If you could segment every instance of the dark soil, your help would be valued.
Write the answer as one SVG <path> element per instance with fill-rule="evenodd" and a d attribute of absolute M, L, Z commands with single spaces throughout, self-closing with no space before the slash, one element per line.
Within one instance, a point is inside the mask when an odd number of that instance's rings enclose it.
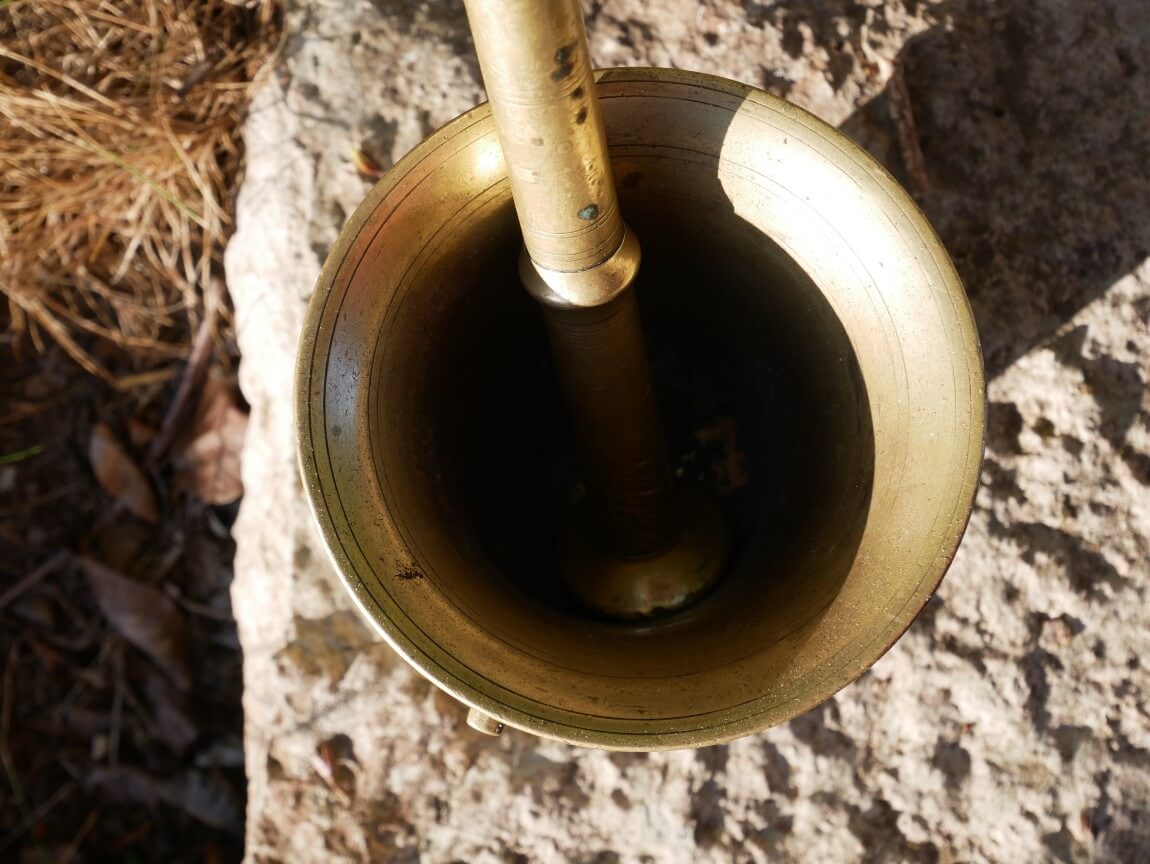
<path fill-rule="evenodd" d="M 77 368 L 57 346 L 38 354 L 28 343 L 6 335 L 0 347 L 0 609 L 0 859 L 26 861 L 223 861 L 241 857 L 244 797 L 240 649 L 228 596 L 234 548 L 229 531 L 237 506 L 210 506 L 199 500 L 177 469 L 181 443 L 150 463 L 146 452 L 175 394 L 178 378 L 119 392 Z M 133 514 L 97 480 L 88 452 L 93 426 L 106 423 L 154 491 L 159 513 L 154 524 Z M 80 562 L 95 561 L 149 593 L 114 592 L 98 600 Z M 134 621 L 160 625 L 155 657 L 139 649 L 149 637 L 129 639 Z M 217 369 L 234 368 L 234 357 L 225 347 L 217 349 Z M 130 357 L 107 357 L 121 371 L 135 371 Z"/>

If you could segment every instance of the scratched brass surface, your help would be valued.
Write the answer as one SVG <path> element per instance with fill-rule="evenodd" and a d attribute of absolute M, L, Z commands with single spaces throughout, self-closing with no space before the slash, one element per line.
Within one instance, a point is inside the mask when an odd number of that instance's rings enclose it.
<path fill-rule="evenodd" d="M 329 257 L 308 314 L 297 371 L 297 417 L 304 484 L 335 564 L 359 606 L 381 635 L 429 679 L 501 723 L 571 742 L 620 749 L 654 749 L 718 743 L 785 720 L 829 697 L 879 658 L 917 615 L 952 560 L 972 505 L 982 447 L 983 381 L 976 332 L 960 282 L 935 234 L 901 187 L 856 145 L 807 113 L 752 88 L 692 72 L 629 69 L 600 72 L 600 102 L 622 209 L 645 246 L 636 287 L 673 465 L 716 493 L 732 532 L 731 566 L 714 592 L 679 614 L 643 626 L 597 619 L 571 601 L 552 555 L 569 497 L 581 481 L 537 307 L 522 290 L 515 270 L 521 242 L 500 147 L 486 105 L 467 113 L 432 135 L 379 182 L 350 221 Z"/>

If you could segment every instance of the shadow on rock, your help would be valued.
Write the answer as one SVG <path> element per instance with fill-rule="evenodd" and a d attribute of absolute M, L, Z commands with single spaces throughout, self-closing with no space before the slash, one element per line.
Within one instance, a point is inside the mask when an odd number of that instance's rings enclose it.
<path fill-rule="evenodd" d="M 981 335 L 989 375 L 992 379 L 1150 255 L 1150 173 L 1144 169 L 1150 144 L 1150 68 L 1144 48 L 1150 41 L 1150 4 L 1112 0 L 1072 5 L 1052 0 L 968 1 L 941 6 L 947 21 L 906 44 L 897 61 L 904 77 L 926 171 L 927 186 L 919 200 L 948 248 L 966 284 Z M 905 182 L 908 171 L 890 110 L 892 94 L 889 88 L 841 126 Z"/>

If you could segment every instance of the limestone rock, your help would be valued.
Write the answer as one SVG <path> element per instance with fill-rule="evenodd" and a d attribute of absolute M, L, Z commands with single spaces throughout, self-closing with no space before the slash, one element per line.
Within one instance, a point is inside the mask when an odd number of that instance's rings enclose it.
<path fill-rule="evenodd" d="M 1150 854 L 1150 736 L 1146 583 L 1150 568 L 1150 180 L 1144 166 L 1150 150 L 1150 5 L 1115 0 L 1076 5 L 1055 0 L 788 0 L 594 0 L 586 9 L 593 56 L 599 65 L 668 65 L 725 75 L 782 94 L 854 135 L 898 176 L 920 187 L 921 199 L 968 283 L 983 339 L 990 381 L 988 446 L 975 513 L 950 575 L 908 635 L 864 677 L 821 707 L 781 727 L 719 747 L 659 754 L 607 754 L 540 740 L 514 731 L 490 740 L 465 726 L 463 709 L 414 673 L 362 625 L 325 559 L 296 477 L 292 384 L 296 343 L 306 303 L 327 250 L 369 185 L 355 171 L 357 149 L 385 168 L 433 129 L 483 98 L 459 0 L 290 1 L 287 44 L 246 124 L 248 169 L 226 262 L 243 356 L 242 385 L 252 410 L 246 445 L 234 599 L 244 653 L 250 861 L 686 862 L 727 861 L 1133 861 Z M 917 136 L 905 137 L 908 104 Z M 918 149 L 926 175 L 910 168 Z"/>

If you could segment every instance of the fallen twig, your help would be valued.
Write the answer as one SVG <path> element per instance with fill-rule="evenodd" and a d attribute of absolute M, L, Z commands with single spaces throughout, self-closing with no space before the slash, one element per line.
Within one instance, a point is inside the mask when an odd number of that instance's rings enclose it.
<path fill-rule="evenodd" d="M 95 825 L 98 820 L 99 814 L 99 810 L 92 810 L 73 839 L 61 854 L 57 860 L 58 864 L 69 864 L 79 850 L 80 846 L 87 835 Z"/>
<path fill-rule="evenodd" d="M 909 92 L 902 63 L 895 62 L 888 87 L 888 102 L 892 121 L 895 127 L 900 152 L 912 193 L 916 199 L 922 200 L 927 194 L 930 186 Z"/>
<path fill-rule="evenodd" d="M 2 840 L 0 840 L 0 853 L 4 852 L 25 834 L 28 830 L 45 816 L 75 790 L 77 785 L 74 781 L 70 782 L 61 787 L 51 796 L 23 819 L 19 825 Z"/>
<path fill-rule="evenodd" d="M 175 395 L 166 413 L 159 433 L 153 441 L 149 451 L 149 461 L 155 465 L 171 445 L 179 430 L 182 422 L 203 382 L 214 341 L 219 312 L 223 302 L 224 288 L 222 280 L 214 276 L 209 282 L 204 293 L 205 313 L 196 332 L 189 358 Z"/>
<path fill-rule="evenodd" d="M 57 569 L 67 560 L 69 553 L 65 551 L 59 551 L 6 591 L 0 597 L 0 611 L 12 602 L 19 596 Z"/>

